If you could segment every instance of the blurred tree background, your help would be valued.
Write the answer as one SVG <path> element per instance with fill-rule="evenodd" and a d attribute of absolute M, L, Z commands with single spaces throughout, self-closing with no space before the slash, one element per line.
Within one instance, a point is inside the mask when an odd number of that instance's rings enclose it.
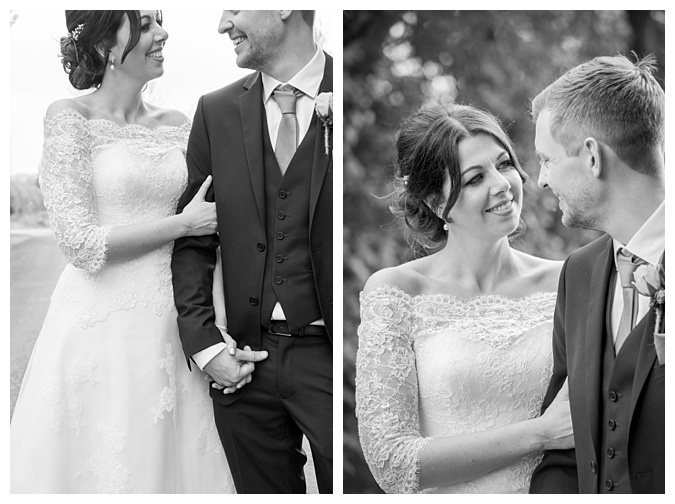
<path fill-rule="evenodd" d="M 343 405 L 344 461 L 344 493 L 374 493 L 379 491 L 363 458 L 358 439 L 354 407 L 354 382 L 359 316 L 358 296 L 366 280 L 374 271 L 411 259 L 412 255 L 388 210 L 387 194 L 392 191 L 393 165 L 393 136 L 402 118 L 428 101 L 469 103 L 489 110 L 499 117 L 515 144 L 518 155 L 530 178 L 525 190 L 523 217 L 529 230 L 513 245 L 533 255 L 554 259 L 564 259 L 569 253 L 598 236 L 595 232 L 568 229 L 561 225 L 557 199 L 551 193 L 537 189 L 538 164 L 534 151 L 534 127 L 529 118 L 529 105 L 534 96 L 570 68 L 596 56 L 635 53 L 639 56 L 655 54 L 659 68 L 656 77 L 665 89 L 665 11 L 343 11 L 344 71 L 344 188 L 343 201 L 344 346 Z"/>

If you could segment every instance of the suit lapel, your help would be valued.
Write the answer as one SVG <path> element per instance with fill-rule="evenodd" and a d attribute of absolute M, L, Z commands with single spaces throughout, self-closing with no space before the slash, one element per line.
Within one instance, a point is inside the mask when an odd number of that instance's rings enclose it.
<path fill-rule="evenodd" d="M 654 341 L 654 334 L 656 319 L 655 309 L 650 306 L 648 312 L 635 327 L 632 333 L 637 332 L 642 334 L 640 346 L 637 359 L 633 384 L 630 417 L 632 420 L 634 410 L 650 371 L 652 368 L 657 357 Z M 665 250 L 660 261 L 661 265 L 665 268 Z"/>
<path fill-rule="evenodd" d="M 332 144 L 333 134 L 332 127 L 329 127 L 329 154 L 326 156 L 324 134 L 324 128 L 319 117 L 315 114 L 313 120 L 317 122 L 317 126 L 310 184 L 309 206 L 310 218 L 310 231 L 316 207 L 318 200 L 330 162 L 332 161 Z M 318 93 L 332 92 L 333 88 L 333 59 L 327 54 L 323 80 L 322 80 Z"/>
<path fill-rule="evenodd" d="M 251 75 L 244 85 L 246 92 L 239 97 L 239 108 L 242 127 L 242 131 L 247 163 L 253 191 L 261 220 L 265 223 L 265 200 L 263 146 L 263 117 L 265 113 L 262 98 L 262 75 L 258 72 Z"/>
<path fill-rule="evenodd" d="M 602 382 L 602 364 L 603 359 L 602 346 L 606 328 L 605 321 L 612 268 L 614 267 L 612 241 L 608 236 L 605 247 L 597 257 L 592 272 L 590 285 L 591 289 L 588 310 L 585 337 L 585 390 L 589 425 L 596 455 L 599 442 L 599 422 Z"/>

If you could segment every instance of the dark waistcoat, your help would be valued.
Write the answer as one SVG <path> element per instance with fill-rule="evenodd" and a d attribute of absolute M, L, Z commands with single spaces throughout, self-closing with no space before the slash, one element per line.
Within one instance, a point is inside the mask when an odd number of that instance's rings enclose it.
<path fill-rule="evenodd" d="M 316 131 L 316 121 L 312 121 L 308 132 L 296 151 L 283 177 L 282 176 L 269 137 L 266 119 L 263 126 L 264 134 L 263 148 L 265 179 L 265 219 L 267 250 L 261 308 L 261 320 L 263 325 L 268 326 L 273 308 L 278 300 L 283 308 L 290 330 L 298 329 L 322 317 L 314 280 L 310 254 L 309 223 L 309 203 L 310 183 Z"/>
<path fill-rule="evenodd" d="M 610 315 L 612 302 L 607 302 L 603 356 L 602 390 L 601 443 L 598 457 L 600 472 L 599 493 L 631 493 L 630 475 L 628 461 L 628 448 L 629 426 L 633 381 L 642 334 L 636 330 L 624 342 L 618 355 L 615 356 L 614 346 L 610 327 Z"/>

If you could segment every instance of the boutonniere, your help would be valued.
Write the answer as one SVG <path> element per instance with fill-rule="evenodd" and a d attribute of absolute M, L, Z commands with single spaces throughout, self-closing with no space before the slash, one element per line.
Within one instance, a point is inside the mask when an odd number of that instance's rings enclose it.
<path fill-rule="evenodd" d="M 328 155 L 330 147 L 329 142 L 329 129 L 332 128 L 333 120 L 333 95 L 332 91 L 327 93 L 319 93 L 315 100 L 315 110 L 317 115 L 321 121 L 324 131 L 324 142 L 326 155 Z"/>
<path fill-rule="evenodd" d="M 665 310 L 665 268 L 660 264 L 655 265 L 642 265 L 637 268 L 634 273 L 634 280 L 633 284 L 639 294 L 650 298 L 650 308 L 655 309 L 656 319 L 654 333 L 654 340 L 658 359 L 660 364 L 665 364 L 665 320 L 664 316 Z"/>

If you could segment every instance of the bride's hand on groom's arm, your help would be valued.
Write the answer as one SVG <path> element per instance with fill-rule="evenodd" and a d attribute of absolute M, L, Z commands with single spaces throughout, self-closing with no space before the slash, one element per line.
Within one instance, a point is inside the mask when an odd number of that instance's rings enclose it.
<path fill-rule="evenodd" d="M 554 400 L 538 420 L 541 434 L 544 439 L 543 444 L 545 450 L 558 450 L 574 448 L 574 441 L 569 398 L 568 382 L 567 378 Z"/>
<path fill-rule="evenodd" d="M 214 381 L 212 387 L 222 390 L 224 394 L 232 393 L 250 382 L 252 378 L 252 374 L 255 369 L 255 363 L 266 359 L 269 354 L 265 351 L 254 351 L 247 345 L 242 349 L 238 349 L 234 340 L 227 332 L 221 330 L 227 348 L 222 351 L 206 364 L 204 371 L 208 373 Z"/>

